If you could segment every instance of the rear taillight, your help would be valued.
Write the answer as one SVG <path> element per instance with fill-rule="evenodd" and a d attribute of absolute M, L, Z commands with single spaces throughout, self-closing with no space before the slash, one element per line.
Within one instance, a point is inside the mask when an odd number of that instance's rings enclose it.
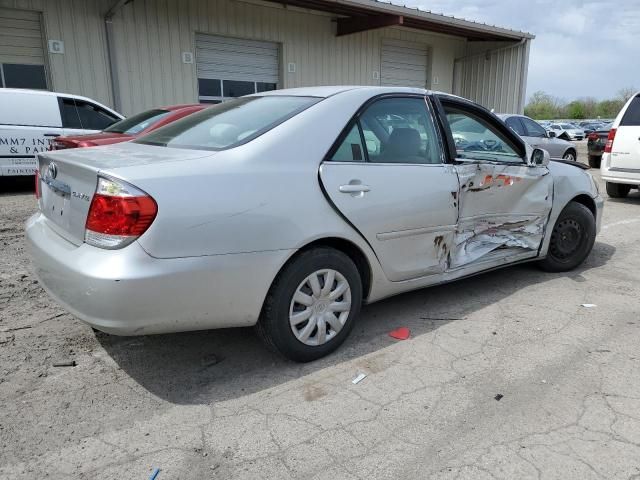
<path fill-rule="evenodd" d="M 607 153 L 611 153 L 616 134 L 617 129 L 613 128 L 612 128 L 609 132 L 606 144 L 605 145 L 604 152 Z"/>
<path fill-rule="evenodd" d="M 41 198 L 40 181 L 40 176 L 39 171 L 36 167 L 34 178 L 35 176 L 35 191 L 34 189 L 36 199 L 40 199 Z"/>
<path fill-rule="evenodd" d="M 155 219 L 157 212 L 157 205 L 154 199 L 144 192 L 131 185 L 121 181 L 99 177 L 96 192 L 91 202 L 85 228 L 85 242 L 94 246 L 107 249 L 118 249 L 130 244 L 145 232 Z"/>

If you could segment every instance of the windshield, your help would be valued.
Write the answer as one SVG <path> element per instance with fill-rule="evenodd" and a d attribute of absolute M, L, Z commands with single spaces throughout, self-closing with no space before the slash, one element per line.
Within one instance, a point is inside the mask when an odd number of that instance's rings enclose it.
<path fill-rule="evenodd" d="M 575 127 L 573 125 L 569 124 L 561 124 L 561 127 L 564 129 L 575 129 Z"/>
<path fill-rule="evenodd" d="M 248 142 L 321 100 L 315 97 L 283 96 L 257 96 L 239 98 L 213 106 L 168 125 L 142 137 L 137 143 L 177 148 L 184 148 L 210 150 L 220 150 L 230 148 Z"/>
<path fill-rule="evenodd" d="M 168 115 L 170 111 L 158 109 L 154 109 L 137 114 L 117 122 L 105 129 L 104 132 L 116 133 L 134 135 L 144 130 L 161 119 Z"/>

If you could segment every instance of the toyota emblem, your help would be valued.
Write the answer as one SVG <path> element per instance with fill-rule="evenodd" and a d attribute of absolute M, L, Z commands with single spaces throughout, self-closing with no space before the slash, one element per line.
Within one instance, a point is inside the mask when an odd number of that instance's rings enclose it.
<path fill-rule="evenodd" d="M 57 177 L 58 170 L 56 164 L 53 162 L 51 162 L 48 166 L 47 173 L 49 178 L 54 179 Z"/>

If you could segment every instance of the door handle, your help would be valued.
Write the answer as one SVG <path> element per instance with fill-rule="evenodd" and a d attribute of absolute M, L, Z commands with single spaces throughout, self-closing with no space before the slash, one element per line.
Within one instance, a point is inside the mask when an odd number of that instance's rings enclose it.
<path fill-rule="evenodd" d="M 43 134 L 43 136 L 48 137 L 59 137 L 60 135 L 61 134 L 51 133 L 47 133 Z"/>
<path fill-rule="evenodd" d="M 371 190 L 370 186 L 361 184 L 346 184 L 348 185 L 343 185 L 339 186 L 339 191 L 342 193 L 349 193 L 353 194 L 369 192 Z"/>

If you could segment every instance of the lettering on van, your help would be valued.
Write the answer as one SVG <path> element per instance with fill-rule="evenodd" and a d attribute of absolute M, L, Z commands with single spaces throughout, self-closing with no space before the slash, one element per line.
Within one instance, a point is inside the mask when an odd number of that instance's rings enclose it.
<path fill-rule="evenodd" d="M 11 137 L 0 137 L 0 151 L 6 151 L 5 147 L 9 147 L 8 154 L 24 155 L 34 155 L 37 153 L 46 152 L 48 149 L 53 139 L 41 138 Z"/>

